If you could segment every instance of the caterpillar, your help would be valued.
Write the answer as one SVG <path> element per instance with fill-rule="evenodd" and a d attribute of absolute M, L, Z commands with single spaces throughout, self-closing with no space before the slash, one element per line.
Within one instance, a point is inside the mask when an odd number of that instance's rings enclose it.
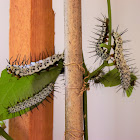
<path fill-rule="evenodd" d="M 123 50 L 123 41 L 121 37 L 122 33 L 120 34 L 117 32 L 113 32 L 112 35 L 114 39 L 114 47 L 115 45 L 114 50 L 114 57 L 117 69 L 119 70 L 120 74 L 121 83 L 122 87 L 124 90 L 124 91 L 128 90 L 128 89 L 130 85 L 131 78 L 130 75 L 131 73 L 129 67 L 126 63 L 126 60 L 124 59 Z"/>
<path fill-rule="evenodd" d="M 51 56 L 46 58 L 47 59 L 40 60 L 35 62 L 31 62 L 28 66 L 25 61 L 25 65 L 15 65 L 13 64 L 17 62 L 17 60 L 16 60 L 11 64 L 9 59 L 8 63 L 9 63 L 6 68 L 8 73 L 10 73 L 11 75 L 11 73 L 16 76 L 22 77 L 23 76 L 31 75 L 35 73 L 40 72 L 40 71 L 45 69 L 51 66 L 52 65 L 53 65 L 57 62 L 62 59 L 64 59 L 64 54 L 55 54 Z"/>
<path fill-rule="evenodd" d="M 95 77 L 94 80 L 95 83 L 100 83 L 100 79 L 106 74 L 102 71 L 101 71 L 98 76 Z"/>
<path fill-rule="evenodd" d="M 9 115 L 10 113 L 14 113 L 19 112 L 26 109 L 27 108 L 31 108 L 29 109 L 35 108 L 33 107 L 39 104 L 44 100 L 45 100 L 47 96 L 49 96 L 52 92 L 54 88 L 54 84 L 52 83 L 50 83 L 50 84 L 43 89 L 43 90 L 36 94 L 32 97 L 31 97 L 26 100 L 21 101 L 23 102 L 18 103 L 15 105 L 7 108 L 8 110 Z"/>
<path fill-rule="evenodd" d="M 100 33 L 94 33 L 99 36 L 98 40 L 97 38 L 93 38 L 98 42 L 93 42 L 93 41 L 91 42 L 95 44 L 95 48 L 94 46 L 96 54 L 97 55 L 100 57 L 101 57 L 102 60 L 104 60 L 108 61 L 110 59 L 110 55 L 107 53 L 107 49 L 105 49 L 102 47 L 100 47 L 100 44 L 108 42 L 107 41 L 108 34 L 109 32 L 108 25 L 109 19 L 104 16 L 104 19 L 103 20 L 99 18 L 95 18 L 98 20 L 103 23 L 101 24 L 103 25 L 96 25 L 97 27 L 101 27 L 102 29 L 101 30 L 95 29 Z"/>
<path fill-rule="evenodd" d="M 90 79 L 94 81 L 94 83 L 99 84 L 97 83 L 101 83 L 101 81 L 99 80 L 102 80 L 100 79 L 105 80 L 107 79 L 101 79 L 104 78 L 103 77 L 105 74 L 105 72 L 101 70 L 102 71 L 100 71 L 93 77 Z"/>

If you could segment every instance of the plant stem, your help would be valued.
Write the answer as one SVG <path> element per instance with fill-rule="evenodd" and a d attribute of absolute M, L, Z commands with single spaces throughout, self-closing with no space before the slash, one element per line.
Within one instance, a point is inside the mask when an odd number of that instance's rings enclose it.
<path fill-rule="evenodd" d="M 88 123 L 87 116 L 88 118 L 87 113 L 87 91 L 84 91 L 83 96 L 83 105 L 84 119 L 84 140 L 88 140 Z"/>
<path fill-rule="evenodd" d="M 112 28 L 112 24 L 111 11 L 111 7 L 110 0 L 107 0 L 108 7 L 108 11 L 109 25 L 109 38 L 108 47 L 109 45 L 108 53 L 110 53 L 111 47 L 111 36 Z"/>
<path fill-rule="evenodd" d="M 87 109 L 87 91 L 84 91 L 83 96 L 83 115 L 84 119 L 83 117 L 84 121 L 84 140 L 88 140 L 88 123 L 87 116 L 88 118 Z M 89 72 L 87 69 L 87 68 L 84 61 L 84 56 L 83 59 L 83 67 L 85 70 L 84 79 L 87 75 L 88 77 Z M 84 82 L 88 82 L 88 78 L 84 80 L 86 81 Z"/>
<path fill-rule="evenodd" d="M 107 51 L 109 55 L 111 48 L 111 36 L 112 28 L 112 24 L 111 11 L 111 7 L 110 0 L 107 0 L 108 10 L 109 26 L 109 41 L 107 46 L 104 46 L 108 48 L 108 51 Z M 109 62 L 105 61 L 104 62 L 101 66 L 91 73 L 90 74 L 89 78 L 87 79 L 91 79 L 94 75 L 95 76 L 97 72 L 104 68 L 105 66 L 110 66 L 115 65 L 113 63 L 110 65 L 108 65 L 108 63 Z M 103 43 L 101 46 L 104 45 Z"/>
<path fill-rule="evenodd" d="M 106 66 L 114 66 L 115 65 L 114 61 L 113 63 L 110 63 Z"/>
<path fill-rule="evenodd" d="M 99 45 L 101 46 L 99 47 L 104 47 L 108 49 L 110 49 L 110 46 L 103 43 Z"/>
<path fill-rule="evenodd" d="M 106 66 L 108 66 L 108 65 L 107 61 L 104 61 L 104 62 L 101 66 L 91 73 L 90 74 L 88 80 L 89 80 L 93 77 L 101 70 Z"/>
<path fill-rule="evenodd" d="M 83 59 L 83 67 L 85 70 L 85 72 L 84 77 L 88 76 L 89 71 L 88 70 L 86 66 L 84 60 L 84 56 Z M 83 54 L 82 53 L 82 55 L 83 55 Z"/>
<path fill-rule="evenodd" d="M 84 140 L 88 140 L 88 116 L 87 112 L 88 114 L 87 109 L 87 91 L 84 91 L 83 96 L 83 106 L 84 120 Z M 113 63 L 109 63 L 108 65 L 107 61 L 103 61 L 105 62 L 98 68 L 94 71 L 95 72 L 90 73 L 89 77 L 86 79 L 85 78 L 85 82 L 88 82 L 89 79 L 92 79 L 90 78 L 96 75 L 96 73 L 97 73 L 101 70 L 106 66 L 112 66 L 115 64 Z M 83 67 L 85 70 L 84 78 L 89 75 L 87 74 L 89 73 L 84 62 L 84 57 L 83 59 Z"/>
<path fill-rule="evenodd" d="M 87 91 L 84 91 L 83 98 L 83 104 L 84 120 L 84 140 L 88 140 L 88 127 L 87 112 Z M 109 55 L 111 48 L 111 38 L 112 26 L 111 11 L 111 7 L 110 0 L 107 0 L 108 7 L 108 11 L 109 25 L 109 40 L 108 45 L 102 44 L 100 45 L 105 45 L 102 47 L 105 47 L 109 50 L 107 51 Z M 89 80 L 93 77 L 101 70 L 106 66 L 113 66 L 114 64 L 115 63 L 110 63 L 109 65 L 107 61 L 104 61 L 102 65 L 94 71 L 91 73 L 90 74 L 88 78 L 84 80 L 86 81 L 84 82 L 88 82 L 88 80 Z M 89 73 L 84 62 L 84 57 L 83 59 L 83 66 L 85 70 L 84 78 L 89 75 L 87 74 Z"/>
<path fill-rule="evenodd" d="M 4 129 L 0 127 L 0 135 L 1 135 L 7 140 L 13 140 L 4 130 Z"/>

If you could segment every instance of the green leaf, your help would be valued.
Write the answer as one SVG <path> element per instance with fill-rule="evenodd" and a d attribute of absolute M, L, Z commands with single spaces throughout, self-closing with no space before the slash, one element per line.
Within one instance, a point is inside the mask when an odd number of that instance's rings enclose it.
<path fill-rule="evenodd" d="M 136 80 L 138 79 L 132 72 L 130 76 L 131 77 L 131 81 L 130 82 L 131 86 L 129 86 L 128 90 L 126 90 L 127 97 L 130 97 L 134 88 Z"/>
<path fill-rule="evenodd" d="M 119 77 L 120 74 L 117 68 L 114 68 L 114 69 L 110 71 L 101 78 L 100 81 L 103 85 L 104 84 L 105 87 L 111 87 L 116 86 L 120 84 L 121 84 L 120 75 Z"/>
<path fill-rule="evenodd" d="M 105 87 L 109 87 L 116 86 L 121 84 L 120 75 L 120 74 L 117 68 L 114 68 L 114 69 L 110 71 L 101 78 L 100 81 L 103 85 L 104 84 Z M 136 80 L 137 80 L 137 78 L 132 72 L 130 75 L 131 79 L 129 88 L 127 89 L 129 90 L 126 90 L 127 97 L 130 97 L 134 88 Z"/>
<path fill-rule="evenodd" d="M 130 97 L 132 93 L 134 87 L 133 86 L 129 86 L 128 90 L 126 90 L 127 97 Z"/>
<path fill-rule="evenodd" d="M 4 122 L 2 121 L 0 121 L 0 125 L 4 130 L 6 127 L 6 126 Z"/>
<path fill-rule="evenodd" d="M 32 97 L 32 96 L 40 91 L 50 83 L 53 82 L 55 82 L 61 71 L 63 67 L 63 63 L 64 62 L 60 61 L 58 66 L 55 66 L 49 69 L 49 71 L 43 70 L 45 71 L 41 71 L 38 75 L 38 73 L 36 73 L 30 76 L 22 77 L 19 79 L 18 79 L 10 74 L 7 73 L 6 69 L 2 71 L 2 73 L 0 79 L 0 120 L 3 120 L 15 117 L 23 114 L 30 110 L 29 108 L 25 109 L 25 111 L 20 111 L 20 113 L 9 114 L 7 108 L 14 105 L 18 102 L 20 102 L 24 99 L 28 99 L 28 97 Z"/>
<path fill-rule="evenodd" d="M 103 43 L 99 45 L 101 46 L 99 47 L 103 47 L 109 49 L 110 47 L 110 46 Z"/>

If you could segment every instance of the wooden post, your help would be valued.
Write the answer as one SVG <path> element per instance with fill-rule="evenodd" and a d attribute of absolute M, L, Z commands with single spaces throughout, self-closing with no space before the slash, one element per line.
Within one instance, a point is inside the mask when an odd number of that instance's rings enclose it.
<path fill-rule="evenodd" d="M 78 96 L 80 95 L 80 91 L 82 87 L 83 80 L 82 79 L 83 73 L 79 66 L 82 65 L 83 60 L 82 59 L 82 45 L 81 16 L 81 0 L 65 0 L 65 44 L 66 50 L 65 48 L 65 53 L 66 69 L 65 67 L 66 73 L 66 85 L 65 104 L 65 136 L 66 140 L 82 140 L 83 138 L 83 111 L 83 96 Z"/>
<path fill-rule="evenodd" d="M 31 60 L 31 55 L 32 57 L 32 61 L 36 59 L 37 60 L 39 60 L 39 57 L 40 53 L 45 52 L 47 57 L 47 52 L 49 53 L 49 55 L 54 53 L 54 13 L 52 9 L 52 0 L 10 0 L 10 27 L 9 50 L 10 56 L 8 57 L 13 57 L 12 60 L 16 59 L 17 55 L 21 55 L 20 58 L 21 61 L 24 56 L 25 55 L 27 59 Z M 29 112 L 28 116 L 24 115 L 23 114 L 21 119 L 21 117 L 16 117 L 15 119 L 11 119 L 9 123 L 9 132 L 10 136 L 14 138 L 14 140 L 52 140 L 53 134 L 53 102 L 51 99 L 51 103 L 46 102 L 42 102 L 44 103 L 46 107 L 39 105 L 39 111 L 36 109 L 33 110 L 33 113 Z"/>

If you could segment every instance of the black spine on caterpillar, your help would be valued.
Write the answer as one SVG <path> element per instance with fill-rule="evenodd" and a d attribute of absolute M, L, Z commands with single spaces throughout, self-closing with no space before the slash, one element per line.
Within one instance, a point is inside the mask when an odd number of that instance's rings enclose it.
<path fill-rule="evenodd" d="M 115 43 L 114 47 L 115 45 L 114 50 L 114 57 L 116 64 L 117 67 L 120 73 L 121 83 L 122 87 L 124 90 L 125 91 L 129 88 L 130 84 L 131 77 L 130 76 L 130 71 L 129 67 L 126 63 L 126 60 L 124 59 L 123 50 L 123 41 L 121 37 L 121 34 L 117 33 L 118 32 L 113 32 L 112 35 L 114 39 L 114 45 Z"/>
<path fill-rule="evenodd" d="M 95 42 L 95 47 L 96 45 L 95 50 L 96 54 L 100 57 L 101 57 L 102 60 L 104 60 L 108 61 L 110 59 L 110 55 L 107 53 L 107 49 L 105 49 L 102 47 L 100 47 L 100 44 L 105 43 L 107 42 L 108 32 L 109 34 L 108 23 L 108 18 L 104 17 L 104 20 L 98 18 L 96 19 L 102 22 L 102 25 L 101 26 L 99 25 L 96 26 L 99 27 L 103 28 L 100 30 L 97 29 L 97 31 L 101 32 L 100 33 L 96 33 L 94 34 L 99 35 L 99 38 L 95 40 L 97 40 L 97 42 Z"/>
<path fill-rule="evenodd" d="M 55 54 L 45 59 L 37 61 L 38 62 L 32 62 L 28 65 L 24 64 L 26 65 L 13 65 L 13 62 L 11 65 L 9 61 L 9 64 L 6 68 L 7 68 L 7 72 L 10 73 L 11 73 L 16 76 L 20 76 L 19 77 L 31 75 L 35 73 L 40 72 L 42 70 L 46 69 L 62 59 L 63 61 L 64 57 L 64 54 Z"/>
<path fill-rule="evenodd" d="M 28 99 L 16 104 L 17 105 L 11 106 L 13 107 L 8 107 L 8 113 L 11 114 L 9 113 L 14 113 L 18 112 L 22 110 L 25 110 L 27 108 L 32 108 L 32 107 L 37 105 L 41 103 L 42 101 L 46 99 L 46 97 L 50 95 L 52 92 L 54 88 L 54 84 L 52 83 L 51 82 L 48 86 L 38 93 L 36 94 L 32 97 L 31 97 Z"/>

